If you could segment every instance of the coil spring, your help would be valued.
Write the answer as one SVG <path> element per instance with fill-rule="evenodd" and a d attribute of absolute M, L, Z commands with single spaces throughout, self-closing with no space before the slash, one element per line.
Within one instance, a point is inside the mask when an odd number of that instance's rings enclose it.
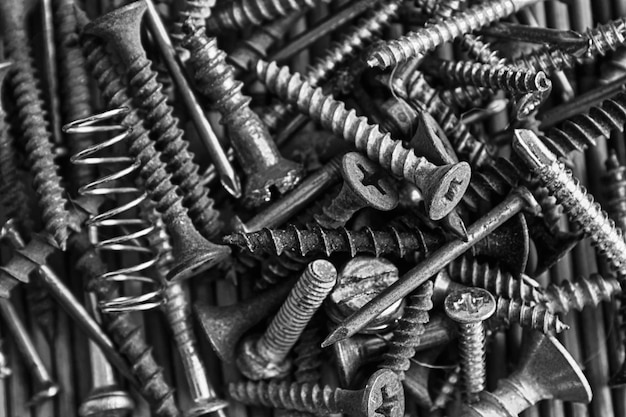
<path fill-rule="evenodd" d="M 119 203 L 113 208 L 92 216 L 86 221 L 86 225 L 93 228 L 93 244 L 97 250 L 129 253 L 133 259 L 140 259 L 136 263 L 102 274 L 98 279 L 116 282 L 134 282 L 150 284 L 157 289 L 137 296 L 121 296 L 99 302 L 102 312 L 109 312 L 145 311 L 162 305 L 161 290 L 161 283 L 144 273 L 158 262 L 158 256 L 146 245 L 142 244 L 142 240 L 155 232 L 155 227 L 144 219 L 138 217 L 138 207 L 143 204 L 147 197 L 146 193 L 132 185 L 132 175 L 141 167 L 138 159 L 127 156 L 116 156 L 114 152 L 106 156 L 93 156 L 124 142 L 131 130 L 121 125 L 108 121 L 128 113 L 128 108 L 117 108 L 86 118 L 77 120 L 64 126 L 63 130 L 68 134 L 103 134 L 118 132 L 114 136 L 87 148 L 71 157 L 71 162 L 76 165 L 96 166 L 101 171 L 114 171 L 81 187 L 77 192 L 84 196 L 106 196 Z M 111 228 L 121 231 L 119 235 L 100 240 L 102 236 L 109 236 Z M 123 216 L 130 211 L 131 215 Z M 129 197 L 130 201 L 124 202 Z"/>

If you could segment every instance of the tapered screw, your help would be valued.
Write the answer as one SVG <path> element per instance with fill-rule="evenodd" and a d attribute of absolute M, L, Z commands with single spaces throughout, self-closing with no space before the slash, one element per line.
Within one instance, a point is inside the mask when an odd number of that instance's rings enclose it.
<path fill-rule="evenodd" d="M 417 185 L 423 193 L 428 216 L 434 220 L 441 219 L 451 211 L 461 199 L 469 183 L 470 172 L 469 165 L 464 162 L 437 167 L 423 157 L 417 157 L 413 151 L 403 147 L 402 143 L 381 132 L 379 126 L 369 124 L 366 118 L 357 116 L 354 110 L 348 111 L 343 103 L 323 93 L 320 88 L 314 89 L 297 74 L 292 75 L 287 67 L 280 68 L 274 63 L 269 63 L 259 60 L 256 67 L 257 74 L 269 89 L 291 104 L 296 105 L 300 111 L 306 114 L 325 128 L 355 144 L 357 150 L 366 153 L 369 159 L 377 162 L 396 177 L 406 179 Z"/>
<path fill-rule="evenodd" d="M 292 11 L 314 7 L 316 3 L 314 0 L 263 0 L 256 2 L 249 0 L 234 0 L 236 1 L 225 3 L 221 3 L 213 9 L 211 18 L 207 22 L 207 27 L 210 32 L 219 32 L 229 29 L 242 29 L 260 25 L 261 23 L 285 16 Z"/>
<path fill-rule="evenodd" d="M 394 209 L 398 203 L 398 194 L 391 179 L 374 163 L 359 153 L 351 152 L 342 157 L 342 172 L 344 183 L 339 193 L 331 200 L 330 204 L 322 208 L 322 213 L 314 215 L 315 220 L 323 227 L 332 228 L 342 227 L 357 211 L 365 207 L 370 207 L 382 211 L 388 211 Z"/>
<path fill-rule="evenodd" d="M 324 300 L 335 284 L 337 276 L 336 270 L 330 262 L 322 260 L 317 260 L 310 263 L 264 334 L 259 338 L 250 337 L 244 340 L 241 345 L 237 364 L 242 373 L 251 379 L 264 379 L 285 376 L 289 370 L 291 365 L 290 361 L 286 360 L 288 354 L 313 315 L 321 305 Z"/>
<path fill-rule="evenodd" d="M 451 293 L 445 298 L 444 308 L 447 315 L 459 325 L 462 375 L 468 402 L 476 402 L 478 394 L 485 389 L 486 379 L 486 364 L 485 360 L 486 350 L 485 327 L 483 322 L 493 315 L 496 310 L 496 300 L 488 291 L 476 288 L 469 288 L 465 290 Z"/>

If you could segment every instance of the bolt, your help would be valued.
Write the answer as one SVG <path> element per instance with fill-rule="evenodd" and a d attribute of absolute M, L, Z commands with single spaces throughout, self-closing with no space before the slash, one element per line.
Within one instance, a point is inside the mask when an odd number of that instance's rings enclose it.
<path fill-rule="evenodd" d="M 404 381 L 405 373 L 411 367 L 411 359 L 415 353 L 415 347 L 420 341 L 420 336 L 424 333 L 425 325 L 429 320 L 429 312 L 434 307 L 431 299 L 433 294 L 433 285 L 432 281 L 427 281 L 411 294 L 396 327 L 393 332 L 393 336 L 389 342 L 389 351 L 383 355 L 383 360 L 380 367 L 390 369 L 397 373 L 400 379 Z"/>
<path fill-rule="evenodd" d="M 371 160 L 376 161 L 395 176 L 409 180 L 418 186 L 422 192 L 429 218 L 436 220 L 441 219 L 453 209 L 462 197 L 469 183 L 470 170 L 468 164 L 463 162 L 436 167 L 425 158 L 416 156 L 414 152 L 403 147 L 402 142 L 391 139 L 390 134 L 382 134 L 378 126 L 369 124 L 366 118 L 356 116 L 356 112 L 346 110 L 344 104 L 323 93 L 321 89 L 314 89 L 307 83 L 302 81 L 299 75 L 292 75 L 287 67 L 280 68 L 274 63 L 269 64 L 259 59 L 256 69 L 258 77 L 271 90 L 306 114 L 325 128 L 355 144 L 356 149 L 366 153 Z"/>
<path fill-rule="evenodd" d="M 256 380 L 286 376 L 292 363 L 286 358 L 291 349 L 314 314 L 335 285 L 337 273 L 334 267 L 330 262 L 323 260 L 317 260 L 310 263 L 292 290 L 281 308 L 268 327 L 266 331 L 260 338 L 252 337 L 245 338 L 240 345 L 238 358 L 236 362 L 241 372 L 250 379 Z"/>
<path fill-rule="evenodd" d="M 344 413 L 356 417 L 373 417 L 379 415 L 383 415 L 391 417 L 402 417 L 404 413 L 404 392 L 400 381 L 394 372 L 387 370 L 379 370 L 370 377 L 364 389 L 360 390 L 349 390 L 305 383 L 293 383 L 276 381 L 242 382 L 229 385 L 230 396 L 237 401 L 251 405 L 262 405 L 325 415 L 327 414 Z"/>
<path fill-rule="evenodd" d="M 493 392 L 483 392 L 479 402 L 471 404 L 464 404 L 461 411 L 462 415 L 472 417 L 484 417 L 491 416 L 514 417 L 537 402 L 544 399 L 552 399 L 572 402 L 587 403 L 591 401 L 592 392 L 588 382 L 576 361 L 560 343 L 552 336 L 548 336 L 533 331 L 524 345 L 520 363 L 517 370 L 509 377 L 499 381 L 497 390 Z"/>
<path fill-rule="evenodd" d="M 15 110 L 28 160 L 33 177 L 33 181 L 46 230 L 61 249 L 65 248 L 70 226 L 70 221 L 60 177 L 57 173 L 57 168 L 52 147 L 52 135 L 44 118 L 45 113 L 34 65 L 25 24 L 25 3 L 18 1 L 0 2 L 0 17 L 4 33 L 4 42 L 7 57 L 13 64 L 9 71 L 8 79 L 16 109 Z"/>
<path fill-rule="evenodd" d="M 189 64 L 194 74 L 197 88 L 213 102 L 222 116 L 222 122 L 227 128 L 231 142 L 242 167 L 247 176 L 244 192 L 246 202 L 252 206 L 258 206 L 269 201 L 272 197 L 272 189 L 282 194 L 292 189 L 302 180 L 303 172 L 301 166 L 282 157 L 267 128 L 249 106 L 250 98 L 240 93 L 243 83 L 234 79 L 234 68 L 226 62 L 226 54 L 217 47 L 217 40 L 206 36 L 202 27 L 197 29 L 186 25 L 184 28 L 187 33 L 183 44 L 191 53 Z"/>
<path fill-rule="evenodd" d="M 331 200 L 330 204 L 322 207 L 322 213 L 314 215 L 315 220 L 323 227 L 332 228 L 342 227 L 358 210 L 367 207 L 382 211 L 390 211 L 398 205 L 398 194 L 391 179 L 374 163 L 361 154 L 354 152 L 349 152 L 342 158 L 342 174 L 344 182 L 340 192 Z"/>
<path fill-rule="evenodd" d="M 368 66 L 383 69 L 406 61 L 411 57 L 427 53 L 443 43 L 452 40 L 512 14 L 524 7 L 537 3 L 539 0 L 492 0 L 482 4 L 473 6 L 462 12 L 456 14 L 445 20 L 422 28 L 415 32 L 410 32 L 399 39 L 387 42 L 373 49 L 370 53 L 367 62 Z"/>
<path fill-rule="evenodd" d="M 468 402 L 477 402 L 478 394 L 485 389 L 486 379 L 486 364 L 485 359 L 486 351 L 485 327 L 483 322 L 492 316 L 496 310 L 496 300 L 488 291 L 477 288 L 468 288 L 464 290 L 454 292 L 448 295 L 443 303 L 446 315 L 459 324 L 460 348 L 462 375 Z"/>
<path fill-rule="evenodd" d="M 231 364 L 235 362 L 237 346 L 243 335 L 249 330 L 279 308 L 293 287 L 294 281 L 290 280 L 274 287 L 270 290 L 262 292 L 249 299 L 230 306 L 214 306 L 204 303 L 198 303 L 193 307 L 203 330 L 215 353 L 224 363 Z"/>
<path fill-rule="evenodd" d="M 524 188 L 519 188 L 513 192 L 501 203 L 484 216 L 471 225 L 468 229 L 469 240 L 454 239 L 432 252 L 428 258 L 407 272 L 396 282 L 382 292 L 362 308 L 347 319 L 329 335 L 323 343 L 323 346 L 328 346 L 356 333 L 373 319 L 396 302 L 409 294 L 453 260 L 468 250 L 480 240 L 492 232 L 502 224 L 524 209 L 537 210 L 536 202 L 528 190 Z"/>

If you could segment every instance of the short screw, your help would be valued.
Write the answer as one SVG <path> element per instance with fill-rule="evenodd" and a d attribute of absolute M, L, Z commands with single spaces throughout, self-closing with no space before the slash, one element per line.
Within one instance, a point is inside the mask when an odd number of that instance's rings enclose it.
<path fill-rule="evenodd" d="M 366 207 L 370 207 L 382 211 L 390 211 L 398 205 L 398 193 L 391 179 L 374 163 L 361 154 L 354 152 L 349 152 L 342 158 L 342 174 L 344 182 L 340 192 L 331 200 L 330 204 L 322 208 L 322 213 L 314 215 L 315 220 L 323 227 L 331 229 L 344 226 L 347 221 L 359 210 Z"/>
<path fill-rule="evenodd" d="M 349 390 L 305 383 L 293 383 L 276 381 L 244 382 L 230 384 L 229 389 L 230 395 L 234 400 L 251 405 L 261 405 L 292 410 L 305 411 L 320 415 L 343 413 L 356 417 L 374 417 L 378 415 L 384 415 L 390 417 L 402 417 L 404 413 L 404 392 L 400 381 L 394 372 L 387 370 L 379 370 L 370 377 L 365 388 L 361 390 Z"/>
<path fill-rule="evenodd" d="M 226 62 L 226 54 L 218 48 L 216 38 L 207 38 L 202 27 L 196 29 L 190 26 L 185 26 L 186 36 L 182 45 L 191 51 L 189 63 L 195 78 L 197 88 L 214 102 L 222 117 L 222 122 L 227 128 L 232 145 L 247 177 L 244 187 L 244 196 L 247 203 L 253 206 L 258 206 L 269 201 L 272 197 L 272 190 L 276 190 L 281 194 L 293 189 L 303 178 L 302 166 L 282 157 L 267 128 L 249 106 L 250 98 L 242 94 L 241 90 L 243 83 L 235 79 L 233 67 Z"/>
<path fill-rule="evenodd" d="M 399 178 L 407 179 L 417 185 L 423 193 L 428 216 L 434 220 L 441 219 L 453 209 L 461 199 L 469 183 L 470 170 L 468 164 L 464 162 L 437 167 L 423 157 L 417 157 L 413 151 L 403 147 L 402 142 L 392 139 L 389 134 L 383 134 L 378 125 L 370 125 L 365 117 L 358 117 L 354 111 L 348 111 L 343 103 L 323 93 L 320 88 L 314 89 L 297 74 L 292 75 L 287 67 L 280 68 L 274 63 L 269 64 L 259 59 L 256 69 L 258 77 L 271 90 L 319 123 L 325 128 L 355 144 L 357 150 L 367 153 L 368 157 Z"/>
<path fill-rule="evenodd" d="M 323 260 L 317 260 L 310 263 L 292 290 L 286 301 L 272 321 L 264 334 L 259 338 L 249 337 L 243 340 L 240 349 L 237 364 L 242 373 L 251 379 L 265 379 L 285 376 L 290 368 L 291 362 L 286 359 L 289 352 L 312 317 L 334 286 L 337 278 L 337 272 L 330 262 Z"/>
<path fill-rule="evenodd" d="M 485 360 L 486 350 L 486 342 L 484 321 L 491 317 L 496 311 L 496 300 L 488 291 L 476 288 L 469 288 L 462 291 L 454 292 L 448 295 L 444 302 L 445 313 L 459 325 L 460 339 L 460 348 L 462 375 L 468 402 L 475 402 L 479 393 L 485 389 L 486 379 L 486 364 Z"/>

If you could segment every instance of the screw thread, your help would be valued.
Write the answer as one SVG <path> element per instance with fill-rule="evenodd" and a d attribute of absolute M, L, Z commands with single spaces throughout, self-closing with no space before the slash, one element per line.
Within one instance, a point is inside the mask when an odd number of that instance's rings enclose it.
<path fill-rule="evenodd" d="M 535 185 L 531 191 L 537 202 L 541 208 L 541 210 L 543 217 L 543 221 L 551 232 L 557 234 L 560 230 L 560 222 L 563 215 L 563 207 L 558 202 L 554 196 L 552 196 L 546 188 L 535 184 Z"/>
<path fill-rule="evenodd" d="M 188 149 L 189 143 L 182 138 L 183 132 L 178 126 L 178 119 L 172 115 L 173 108 L 167 104 L 167 97 L 161 93 L 162 85 L 156 81 L 157 74 L 151 68 L 151 63 L 148 59 L 138 58 L 131 63 L 128 70 L 130 85 L 135 88 L 136 93 L 133 98 L 146 113 L 146 121 L 151 127 L 151 131 L 156 137 L 156 144 L 160 147 L 162 157 L 171 176 L 173 183 L 183 191 L 182 204 L 188 208 L 190 217 L 202 235 L 209 239 L 214 238 L 220 232 L 219 213 L 213 207 L 214 202 L 208 195 L 208 189 L 202 185 L 198 171 L 199 167 L 193 160 L 193 155 Z"/>
<path fill-rule="evenodd" d="M 318 384 L 304 383 L 291 383 L 284 381 L 269 380 L 256 382 L 248 381 L 228 384 L 230 397 L 239 402 L 249 405 L 260 405 L 270 407 L 309 412 L 324 415 L 339 412 L 336 402 L 335 396 L 338 389 L 334 389 L 326 385 L 322 386 Z"/>
<path fill-rule="evenodd" d="M 575 57 L 556 48 L 543 47 L 526 54 L 524 54 L 514 60 L 512 64 L 513 67 L 530 68 L 543 71 L 548 76 L 552 75 L 554 72 L 573 67 L 577 61 Z"/>
<path fill-rule="evenodd" d="M 308 257 L 303 257 L 293 253 L 286 252 L 278 256 L 274 257 L 263 263 L 260 278 L 256 283 L 255 287 L 258 289 L 265 289 L 275 285 L 282 281 L 301 273 L 311 259 Z"/>
<path fill-rule="evenodd" d="M 287 229 L 282 230 L 266 228 L 258 232 L 233 234 L 225 237 L 225 242 L 232 245 L 236 245 L 256 255 L 263 254 L 281 255 L 288 252 L 301 256 L 324 254 L 326 256 L 339 252 L 348 252 L 353 257 L 362 253 L 372 254 L 377 257 L 387 254 L 402 257 L 417 250 L 424 249 L 416 233 L 402 232 L 393 227 L 383 231 L 377 231 L 367 227 L 358 231 L 349 230 L 343 227 L 333 230 L 325 229 L 315 225 L 309 229 L 303 229 L 291 224 Z"/>
<path fill-rule="evenodd" d="M 388 368 L 400 375 L 400 379 L 404 379 L 404 372 L 408 370 L 410 366 L 410 360 L 415 354 L 415 347 L 419 344 L 421 337 L 425 330 L 425 326 L 429 321 L 429 312 L 434 307 L 431 299 L 433 294 L 433 281 L 427 281 L 416 290 L 414 294 L 410 295 L 402 316 L 399 320 L 389 344 L 389 351 L 383 355 L 383 360 L 380 367 L 384 368 Z"/>
<path fill-rule="evenodd" d="M 70 220 L 66 205 L 66 200 L 63 196 L 64 192 L 54 159 L 54 153 L 51 142 L 52 136 L 45 118 L 45 112 L 32 57 L 32 53 L 25 30 L 21 25 L 13 24 L 4 26 L 4 42 L 6 49 L 6 55 L 13 63 L 9 76 L 9 81 L 14 99 L 19 126 L 22 134 L 28 162 L 33 176 L 33 181 L 46 231 L 51 234 L 54 240 L 61 249 L 65 249 L 69 233 Z"/>
<path fill-rule="evenodd" d="M 505 196 L 513 187 L 517 186 L 521 179 L 527 177 L 526 173 L 522 172 L 522 165 L 515 163 L 519 160 L 516 155 L 512 154 L 510 159 L 502 158 L 494 158 L 492 164 L 483 166 L 473 172 L 471 182 L 465 195 L 463 201 L 467 203 L 468 208 L 477 211 L 481 204 L 488 203 L 491 205 L 495 196 Z"/>
<path fill-rule="evenodd" d="M 459 325 L 460 349 L 462 376 L 465 392 L 471 398 L 485 389 L 486 381 L 486 341 L 485 328 L 482 321 L 474 323 L 465 323 Z"/>
<path fill-rule="evenodd" d="M 257 64 L 257 74 L 264 84 L 283 99 L 296 105 L 300 111 L 306 114 L 325 128 L 355 145 L 358 150 L 365 152 L 370 159 L 378 163 L 397 177 L 406 179 L 414 183 L 419 187 L 423 182 L 425 171 L 435 168 L 426 158 L 416 156 L 413 150 L 404 148 L 401 141 L 393 140 L 389 134 L 383 134 L 378 125 L 369 124 L 366 118 L 357 116 L 354 110 L 347 110 L 344 104 L 323 93 L 321 88 L 314 89 L 297 74 L 290 74 L 288 67 L 278 67 L 275 62 L 269 63 L 260 60 Z"/>
<path fill-rule="evenodd" d="M 493 317 L 496 321 L 500 320 L 509 323 L 516 323 L 523 327 L 530 328 L 541 332 L 547 334 L 551 332 L 560 333 L 570 327 L 565 324 L 544 304 L 531 305 L 518 300 L 512 300 L 501 297 L 497 297 L 497 304 L 496 311 Z"/>
<path fill-rule="evenodd" d="M 626 18 L 620 18 L 604 24 L 601 24 L 592 29 L 588 29 L 585 34 L 589 41 L 589 46 L 586 53 L 588 57 L 591 57 L 598 54 L 602 56 L 611 51 L 614 51 L 618 48 L 626 43 Z"/>
<path fill-rule="evenodd" d="M 550 82 L 544 72 L 524 69 L 519 69 L 507 66 L 496 66 L 469 61 L 437 61 L 441 66 L 443 73 L 454 82 L 492 89 L 493 90 L 501 89 L 516 94 L 524 94 L 532 92 L 544 91 L 550 87 Z"/>
<path fill-rule="evenodd" d="M 184 5 L 178 13 L 178 19 L 173 24 L 172 32 L 170 36 L 179 53 L 181 52 L 184 54 L 189 53 L 182 46 L 184 35 L 183 25 L 187 22 L 189 22 L 195 27 L 204 27 L 207 19 L 211 16 L 211 9 L 216 5 L 216 0 L 184 0 Z"/>
<path fill-rule="evenodd" d="M 527 302 L 539 302 L 544 301 L 544 296 L 540 291 L 521 280 L 514 277 L 509 273 L 496 266 L 493 266 L 488 263 L 479 262 L 475 259 L 467 256 L 462 256 L 453 261 L 449 266 L 449 273 L 452 278 L 467 286 L 483 288 L 489 291 L 496 296 L 503 297 L 509 299 L 520 299 Z"/>
<path fill-rule="evenodd" d="M 616 154 L 613 150 L 606 162 L 607 173 L 602 178 L 605 189 L 605 194 L 607 201 L 605 206 L 608 214 L 615 222 L 617 227 L 619 227 L 622 231 L 626 230 L 626 167 L 620 164 Z"/>
<path fill-rule="evenodd" d="M 593 196 L 587 193 L 586 189 L 580 185 L 578 179 L 573 177 L 571 171 L 565 169 L 564 164 L 555 159 L 550 165 L 536 170 L 537 177 L 549 191 L 562 205 L 570 220 L 577 224 L 592 241 L 598 252 L 606 257 L 611 266 L 617 271 L 619 280 L 626 277 L 626 243 L 622 236 L 622 231 L 616 227 L 613 221 L 609 219 L 607 213 L 603 211 L 599 204 L 594 202 Z"/>
<path fill-rule="evenodd" d="M 284 359 L 298 339 L 300 335 L 335 284 L 337 275 L 334 266 L 327 261 L 317 260 L 308 264 L 307 268 L 292 290 L 286 301 L 270 324 L 267 330 L 257 343 L 258 350 L 267 357 L 271 357 L 274 363 Z"/>
<path fill-rule="evenodd" d="M 285 16 L 291 12 L 297 10 L 314 7 L 316 3 L 312 0 L 263 0 L 259 1 L 247 0 L 236 0 L 226 3 L 221 3 L 213 9 L 213 16 L 206 22 L 211 32 L 217 32 L 232 29 L 239 30 L 253 26 L 257 26 L 264 22 Z"/>
<path fill-rule="evenodd" d="M 313 216 L 316 222 L 323 227 L 331 229 L 344 226 L 357 211 L 367 206 L 367 203 L 355 196 L 353 191 L 344 183 L 339 193 L 326 204 L 321 207 L 321 212 Z"/>
<path fill-rule="evenodd" d="M 479 62 L 496 66 L 502 66 L 506 64 L 506 58 L 500 57 L 498 51 L 491 49 L 491 45 L 487 42 L 483 40 L 482 36 L 467 34 L 462 38 L 462 45 L 466 50 L 469 57 L 474 59 Z"/>
<path fill-rule="evenodd" d="M 165 302 L 163 306 L 169 324 L 174 336 L 176 343 L 180 350 L 188 355 L 198 355 L 196 348 L 196 341 L 191 327 L 190 316 L 191 312 L 190 307 L 181 284 L 176 282 L 171 282 L 164 289 Z"/>
<path fill-rule="evenodd" d="M 439 409 L 444 409 L 449 402 L 452 398 L 456 388 L 460 380 L 461 371 L 461 367 L 457 366 L 452 370 L 450 371 L 441 387 L 437 396 L 434 400 L 431 409 L 433 411 Z"/>
<path fill-rule="evenodd" d="M 621 287 L 619 281 L 615 278 L 610 276 L 604 277 L 598 274 L 593 274 L 589 277 L 581 277 L 575 282 L 566 280 L 557 285 L 553 283 L 544 290 L 545 303 L 552 312 L 566 314 L 572 309 L 579 311 L 588 306 L 596 306 L 603 301 L 610 301 L 612 298 L 621 294 Z"/>
<path fill-rule="evenodd" d="M 322 329 L 319 321 L 314 318 L 303 332 L 294 348 L 294 377 L 296 382 L 318 382 L 321 377 L 322 355 L 321 343 L 323 340 Z"/>
<path fill-rule="evenodd" d="M 386 43 L 376 48 L 371 52 L 367 63 L 371 67 L 387 68 L 408 60 L 411 57 L 427 53 L 442 44 L 478 29 L 490 23 L 503 18 L 515 12 L 517 9 L 515 0 L 493 0 L 486 3 L 474 6 L 463 12 L 455 14 L 448 19 L 424 27 L 415 32 L 411 32 L 400 38 Z"/>
<path fill-rule="evenodd" d="M 491 97 L 493 93 L 489 89 L 483 88 L 477 88 L 470 86 L 460 86 L 450 90 L 444 90 L 439 93 L 441 100 L 451 107 L 456 107 L 464 109 L 479 105 Z"/>

